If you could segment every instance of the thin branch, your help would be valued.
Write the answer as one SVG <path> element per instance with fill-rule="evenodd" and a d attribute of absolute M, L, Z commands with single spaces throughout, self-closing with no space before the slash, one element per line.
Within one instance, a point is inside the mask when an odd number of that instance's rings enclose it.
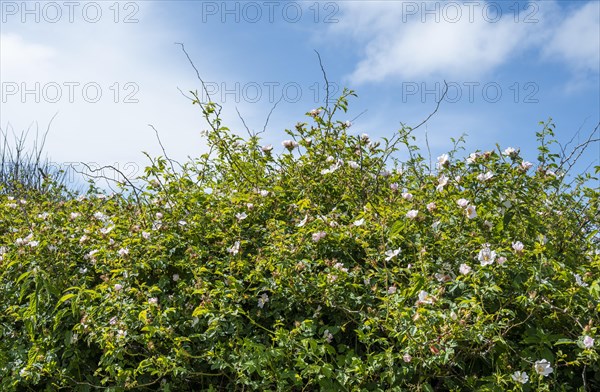
<path fill-rule="evenodd" d="M 39 164 L 40 159 L 43 149 L 45 145 L 46 139 L 51 127 L 52 123 L 58 114 L 58 112 L 56 112 L 52 117 L 49 122 L 47 126 L 46 131 L 43 136 L 41 145 L 38 150 L 36 149 L 38 153 L 36 159 L 36 165 Z M 36 145 L 38 139 L 36 134 Z"/>
<path fill-rule="evenodd" d="M 411 128 L 411 132 L 417 129 L 426 123 L 427 123 L 430 118 L 435 114 L 436 114 L 439 108 L 441 103 L 445 97 L 448 91 L 448 86 L 446 81 L 444 81 L 445 88 L 441 98 L 440 99 L 437 103 L 434 111 L 430 113 L 428 117 L 415 127 Z"/>
<path fill-rule="evenodd" d="M 201 77 L 199 72 L 186 50 L 183 43 L 179 43 L 177 42 L 174 44 L 179 45 L 180 45 L 182 50 L 186 56 L 189 62 L 195 71 L 196 73 L 197 78 L 201 81 L 202 87 L 204 90 L 209 101 L 211 101 L 211 98 L 206 87 L 205 83 Z"/>
<path fill-rule="evenodd" d="M 186 99 L 187 97 L 190 101 L 194 101 L 194 98 L 186 95 L 178 86 L 177 88 L 183 97 L 184 96 Z"/>
<path fill-rule="evenodd" d="M 432 164 L 432 157 L 429 143 L 428 138 L 427 126 L 426 125 L 425 140 L 425 141 L 428 153 L 429 165 L 429 174 L 431 174 Z"/>
<path fill-rule="evenodd" d="M 271 116 L 277 106 L 281 101 L 283 98 L 283 93 L 280 98 L 274 105 L 271 109 L 267 117 L 262 131 L 256 134 L 257 135 L 265 132 L 269 122 Z"/>
<path fill-rule="evenodd" d="M 366 109 L 360 113 L 352 119 L 349 121 L 352 123 L 357 119 L 368 111 L 368 109 Z"/>
<path fill-rule="evenodd" d="M 113 170 L 122 176 L 124 180 L 123 183 L 127 183 L 131 188 L 133 190 L 134 196 L 136 200 L 139 207 L 141 207 L 142 204 L 138 194 L 138 192 L 142 193 L 142 189 L 135 186 L 127 176 L 118 169 L 111 165 L 103 166 L 97 169 L 92 169 L 89 165 L 84 162 L 79 162 L 83 165 L 91 172 L 97 172 L 108 168 Z M 115 180 L 103 175 L 93 175 L 77 171 L 76 169 L 72 169 L 76 172 L 92 178 L 102 178 L 108 181 L 112 181 L 118 183 L 116 184 L 121 184 L 121 181 Z"/>
<path fill-rule="evenodd" d="M 577 136 L 579 136 L 584 124 L 585 124 L 585 120 L 584 122 L 573 135 L 569 141 L 564 145 L 564 147 L 560 144 L 562 143 L 558 143 L 561 149 L 562 154 L 563 156 L 566 155 L 566 150 L 568 146 L 572 143 Z M 587 120 L 589 117 L 589 116 L 585 119 Z"/>
<path fill-rule="evenodd" d="M 563 157 L 558 168 L 559 170 L 563 168 L 566 162 L 569 166 L 565 173 L 566 174 L 575 164 L 589 145 L 589 144 L 600 141 L 600 138 L 593 139 L 594 133 L 595 135 L 600 126 L 600 121 L 594 129 L 590 134 L 586 141 L 574 147 L 568 157 Z M 571 163 L 571 159 L 576 152 L 579 152 L 575 158 Z"/>
<path fill-rule="evenodd" d="M 235 108 L 238 115 L 238 116 L 242 122 L 250 138 L 254 137 L 253 136 L 252 133 L 248 127 L 244 119 L 236 106 Z"/>
<path fill-rule="evenodd" d="M 319 63 L 325 82 L 326 94 L 325 105 L 325 109 L 328 114 L 329 112 L 329 83 L 322 61 L 320 54 L 317 50 L 314 50 L 318 57 Z"/>
<path fill-rule="evenodd" d="M 178 164 L 181 169 L 182 165 L 178 162 L 170 158 L 167 154 L 163 144 L 160 138 L 159 134 L 157 130 L 152 124 L 148 124 L 149 127 L 153 129 L 156 135 L 156 137 L 165 157 L 169 162 L 171 166 L 173 173 L 175 173 L 175 171 L 173 163 L 174 162 Z"/>

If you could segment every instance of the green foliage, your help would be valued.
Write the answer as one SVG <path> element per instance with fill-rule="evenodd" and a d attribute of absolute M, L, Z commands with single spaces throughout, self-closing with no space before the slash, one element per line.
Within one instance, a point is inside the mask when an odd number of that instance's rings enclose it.
<path fill-rule="evenodd" d="M 337 111 L 346 111 L 351 91 L 345 91 L 331 110 L 321 109 L 307 113 L 307 120 L 288 130 L 287 152 L 277 156 L 254 135 L 246 141 L 221 124 L 218 105 L 196 101 L 212 129 L 206 132 L 210 152 L 177 168 L 167 157 L 152 158 L 143 178 L 149 186 L 140 194 L 103 195 L 93 188 L 83 197 L 60 200 L 41 193 L 0 196 L 0 390 L 121 390 L 202 391 L 230 390 L 455 391 L 578 391 L 600 389 L 598 331 L 600 302 L 599 190 L 585 186 L 588 176 L 566 189 L 551 146 L 553 126 L 547 123 L 539 133 L 538 170 L 530 169 L 517 150 L 475 152 L 465 160 L 458 156 L 463 139 L 455 141 L 453 150 L 438 159 L 437 167 L 429 167 L 415 144 L 412 129 L 404 126 L 382 144 L 348 133 L 351 124 L 333 119 Z M 409 160 L 390 164 L 394 152 L 408 150 Z M 526 372 L 529 380 L 522 385 L 516 372 Z M 553 372 L 544 375 L 543 359 L 548 361 Z"/>

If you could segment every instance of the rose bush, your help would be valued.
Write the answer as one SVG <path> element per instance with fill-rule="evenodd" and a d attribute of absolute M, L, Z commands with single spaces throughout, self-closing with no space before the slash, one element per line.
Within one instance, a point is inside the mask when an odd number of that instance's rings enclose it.
<path fill-rule="evenodd" d="M 411 127 L 403 127 L 390 138 L 377 143 L 367 135 L 352 135 L 350 122 L 335 119 L 346 110 L 351 91 L 345 91 L 333 107 L 315 110 L 289 131 L 279 156 L 255 134 L 245 140 L 222 125 L 218 105 L 196 101 L 212 129 L 206 132 L 210 152 L 180 166 L 166 157 L 153 158 L 144 175 L 145 189 L 126 187 L 122 193 L 108 196 L 93 187 L 82 197 L 20 191 L 0 194 L 0 390 L 130 390 L 197 391 L 201 390 L 494 391 L 579 391 L 600 389 L 598 335 L 600 292 L 599 193 L 589 172 L 567 185 L 560 156 L 552 151 L 553 124 L 543 123 L 536 166 L 511 147 L 462 155 L 461 139 L 431 167 L 415 145 Z M 403 163 L 394 158 L 397 150 L 409 154 Z"/>

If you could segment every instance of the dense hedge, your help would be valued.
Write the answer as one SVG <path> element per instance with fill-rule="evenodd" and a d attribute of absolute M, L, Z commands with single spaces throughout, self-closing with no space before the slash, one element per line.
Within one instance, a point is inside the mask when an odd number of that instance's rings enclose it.
<path fill-rule="evenodd" d="M 541 124 L 539 155 L 534 166 L 512 148 L 461 154 L 461 140 L 431 168 L 413 143 L 413 129 L 404 126 L 390 138 L 377 143 L 365 135 L 352 135 L 352 124 L 334 119 L 347 108 L 347 90 L 334 107 L 307 112 L 308 123 L 297 123 L 278 154 L 253 134 L 246 141 L 222 126 L 217 105 L 198 102 L 212 129 L 205 133 L 211 152 L 181 166 L 165 157 L 153 158 L 143 177 L 147 187 L 107 196 L 93 188 L 82 198 L 24 191 L 0 196 L 0 390 L 131 390 L 198 391 L 202 390 L 503 391 L 508 390 L 587 391 L 600 390 L 598 335 L 600 318 L 599 193 L 589 173 L 567 187 L 562 156 L 551 152 L 552 123 Z M 398 149 L 410 158 L 401 163 L 392 158 Z"/>

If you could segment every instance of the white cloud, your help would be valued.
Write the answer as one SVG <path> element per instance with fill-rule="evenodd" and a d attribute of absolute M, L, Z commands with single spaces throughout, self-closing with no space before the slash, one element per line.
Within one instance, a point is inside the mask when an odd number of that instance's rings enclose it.
<path fill-rule="evenodd" d="M 94 24 L 77 21 L 73 23 L 22 23 L 18 20 L 3 24 L 0 39 L 0 64 L 3 93 L 9 88 L 18 88 L 15 94 L 3 94 L 0 113 L 0 129 L 18 133 L 38 124 L 42 133 L 53 116 L 57 115 L 50 128 L 45 150 L 54 162 L 80 162 L 117 165 L 122 168 L 129 163 L 135 164 L 140 170 L 129 169 L 128 173 L 141 174 L 143 166 L 148 163 L 141 151 L 147 151 L 152 156 L 163 155 L 153 130 L 147 124 L 156 125 L 169 156 L 184 161 L 188 155 L 197 156 L 207 150 L 199 132 L 207 127 L 197 106 L 193 106 L 177 89 L 187 92 L 200 86 L 193 70 L 179 47 L 173 44 L 186 39 L 179 30 L 167 25 L 157 3 L 145 2 L 140 4 L 137 24 L 114 23 L 110 17 Z M 197 63 L 202 62 L 200 71 L 216 80 L 224 79 L 217 62 L 204 62 L 196 54 L 204 52 L 200 43 L 192 42 L 186 47 Z M 35 83 L 39 83 L 39 93 L 22 96 L 22 87 L 35 90 Z M 98 85 L 102 94 L 98 102 L 91 103 Z M 252 107 L 240 107 L 241 112 L 252 116 Z M 87 83 L 95 83 L 89 87 L 85 95 L 83 87 Z M 71 91 L 68 83 L 78 83 Z M 59 99 L 55 98 L 58 91 L 62 94 Z M 108 7 L 113 3 L 103 3 Z"/>
<path fill-rule="evenodd" d="M 392 36 L 379 36 L 367 47 L 366 58 L 360 61 L 351 78 L 357 81 L 380 81 L 388 77 L 400 77 L 407 79 L 436 76 L 459 77 L 467 75 L 477 77 L 504 62 L 520 38 L 520 34 L 509 34 L 512 27 L 506 24 L 498 24 L 491 28 L 486 28 L 481 25 L 462 23 L 454 25 L 445 23 L 431 24 L 415 24 Z"/>
<path fill-rule="evenodd" d="M 530 54 L 543 53 L 545 58 L 555 55 L 575 69 L 597 70 L 600 56 L 598 2 L 590 2 L 578 8 L 566 17 L 563 9 L 554 1 L 521 4 L 520 13 L 515 15 L 514 6 L 497 13 L 498 2 L 471 2 L 470 7 L 460 2 L 422 2 L 406 1 L 400 2 L 364 1 L 340 3 L 341 10 L 340 23 L 331 26 L 330 32 L 352 38 L 358 46 L 359 60 L 348 79 L 354 83 L 377 82 L 395 80 L 451 79 L 473 80 L 492 73 L 502 66 L 514 63 L 526 51 Z"/>
<path fill-rule="evenodd" d="M 551 58 L 558 57 L 558 59 L 568 64 L 574 71 L 586 73 L 591 71 L 597 73 L 600 69 L 600 3 L 592 1 L 577 9 L 565 18 L 561 23 L 557 25 L 549 42 L 544 48 L 543 52 L 546 58 Z"/>
<path fill-rule="evenodd" d="M 333 32 L 344 33 L 350 28 L 359 33 L 353 37 L 365 43 L 364 55 L 349 78 L 355 82 L 377 82 L 391 78 L 410 80 L 416 78 L 471 78 L 480 76 L 509 60 L 525 40 L 528 25 L 517 24 L 509 17 L 503 17 L 497 20 L 495 15 L 490 10 L 484 18 L 481 6 L 470 8 L 456 5 L 447 9 L 447 4 L 436 2 L 344 2 L 341 23 L 333 27 Z M 436 13 L 427 13 L 437 9 Z"/>
<path fill-rule="evenodd" d="M 57 56 L 57 52 L 52 48 L 47 46 L 25 41 L 22 36 L 12 33 L 0 34 L 2 57 L 0 57 L 0 69 L 2 72 L 3 80 L 5 80 L 5 75 L 10 75 L 18 72 L 29 73 L 41 68 L 47 68 L 49 63 Z"/>

